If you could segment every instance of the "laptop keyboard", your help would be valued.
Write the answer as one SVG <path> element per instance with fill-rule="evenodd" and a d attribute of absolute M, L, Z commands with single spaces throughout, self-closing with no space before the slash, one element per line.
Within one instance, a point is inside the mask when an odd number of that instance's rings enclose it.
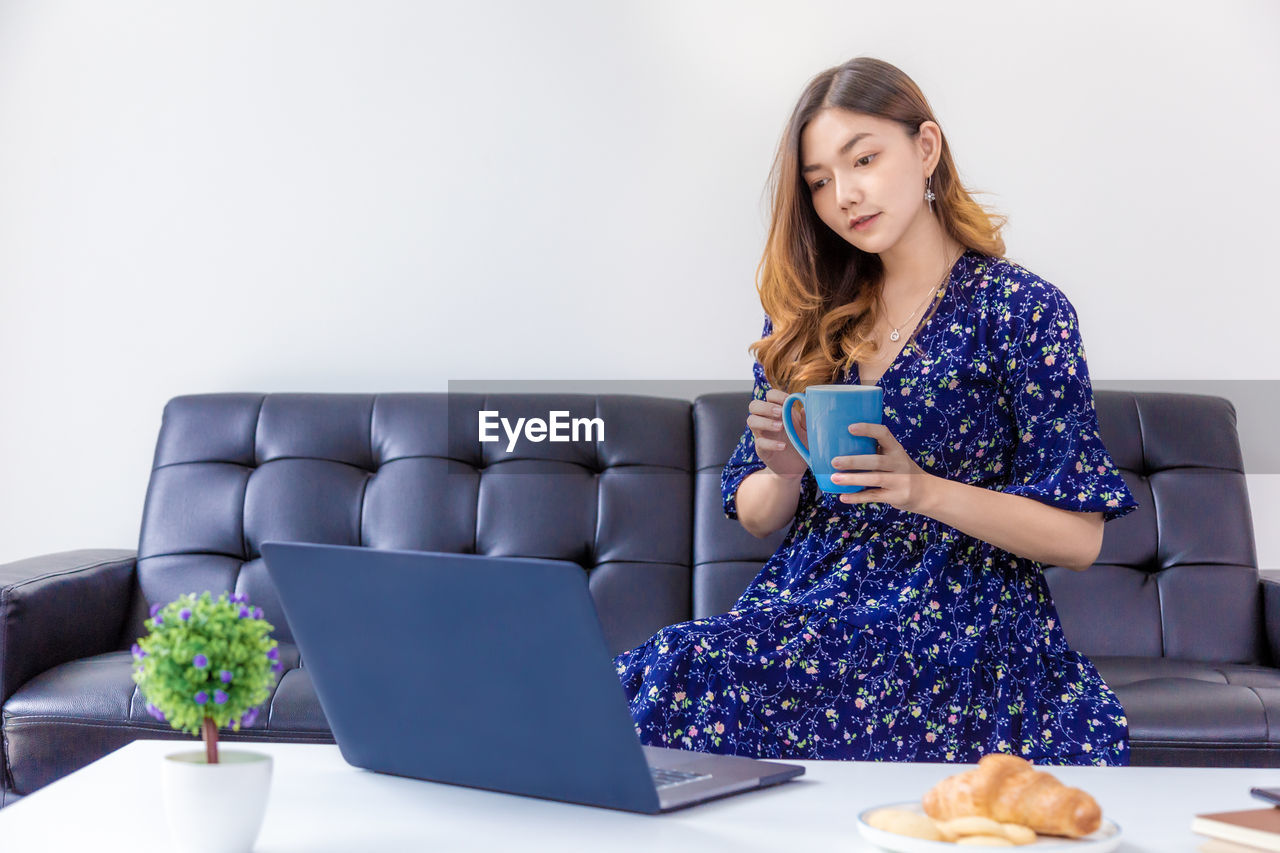
<path fill-rule="evenodd" d="M 691 772 L 657 767 L 650 767 L 652 777 L 656 788 L 663 788 L 709 778 L 711 774 Z"/>

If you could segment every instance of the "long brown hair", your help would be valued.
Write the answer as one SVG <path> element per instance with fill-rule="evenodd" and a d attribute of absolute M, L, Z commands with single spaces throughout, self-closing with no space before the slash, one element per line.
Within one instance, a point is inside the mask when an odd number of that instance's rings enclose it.
<path fill-rule="evenodd" d="M 870 335 L 877 322 L 884 270 L 880 256 L 857 249 L 835 233 L 818 217 L 800 169 L 800 139 L 805 126 L 819 111 L 834 107 L 898 122 L 911 137 L 918 135 L 921 122 L 937 120 L 919 87 L 897 67 L 872 57 L 859 57 L 820 73 L 807 84 L 784 131 L 770 176 L 768 190 L 773 197 L 772 216 L 764 254 L 757 268 L 756 285 L 765 313 L 772 322 L 772 334 L 749 346 L 773 387 L 796 392 L 809 385 L 838 381 L 842 373 L 879 348 Z M 944 134 L 931 188 L 936 195 L 934 209 L 945 232 L 962 245 L 993 257 L 1003 257 L 1005 248 L 999 232 L 1007 220 L 979 205 L 961 183 Z"/>

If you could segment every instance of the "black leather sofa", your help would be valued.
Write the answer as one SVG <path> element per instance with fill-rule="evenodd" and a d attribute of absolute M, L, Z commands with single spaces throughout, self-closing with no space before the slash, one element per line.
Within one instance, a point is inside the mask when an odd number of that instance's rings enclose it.
<path fill-rule="evenodd" d="M 3 803 L 12 801 L 139 737 L 182 737 L 149 716 L 130 678 L 130 649 L 152 604 L 200 589 L 246 592 L 276 626 L 285 664 L 267 708 L 247 730 L 223 738 L 331 743 L 330 733 L 259 556 L 258 544 L 269 539 L 565 559 L 583 565 L 613 652 L 630 648 L 664 625 L 727 610 L 784 536 L 758 540 L 722 514 L 719 474 L 743 430 L 749 392 L 706 394 L 695 401 L 622 395 L 332 394 L 213 394 L 174 398 L 164 409 L 137 550 L 71 551 L 0 565 L 0 695 L 3 735 Z M 1280 766 L 1280 659 L 1280 587 L 1259 580 L 1234 410 L 1227 400 L 1204 396 L 1098 391 L 1096 397 L 1104 439 L 1142 507 L 1108 526 L 1099 563 L 1083 574 L 1056 567 L 1047 570 L 1068 640 L 1094 660 L 1129 712 L 1134 764 Z M 607 434 L 601 443 L 521 443 L 515 453 L 477 440 L 477 411 L 498 409 L 504 417 L 543 417 L 555 410 L 604 420 Z"/>

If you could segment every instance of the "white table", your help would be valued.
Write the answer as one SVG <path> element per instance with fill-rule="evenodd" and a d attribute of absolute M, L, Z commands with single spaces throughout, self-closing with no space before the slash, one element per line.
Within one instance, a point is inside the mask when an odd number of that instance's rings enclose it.
<path fill-rule="evenodd" d="M 349 767 L 334 746 L 266 743 L 228 745 L 267 752 L 276 759 L 271 797 L 256 851 L 550 851 L 766 851 L 795 850 L 874 851 L 853 830 L 853 815 L 868 806 L 915 799 L 940 779 L 964 769 L 959 765 L 805 761 L 806 774 L 795 781 L 662 815 L 648 816 L 387 776 Z M 138 851 L 167 849 L 168 836 L 160 799 L 159 770 L 162 755 L 193 745 L 171 741 L 136 741 L 0 811 L 0 849 L 7 851 Z M 1247 795 L 1251 785 L 1280 787 L 1280 769 L 1115 768 L 1052 768 L 1053 775 L 1092 794 L 1126 833 L 1122 851 L 1195 851 L 1204 840 L 1188 830 L 1193 814 L 1263 806 Z"/>

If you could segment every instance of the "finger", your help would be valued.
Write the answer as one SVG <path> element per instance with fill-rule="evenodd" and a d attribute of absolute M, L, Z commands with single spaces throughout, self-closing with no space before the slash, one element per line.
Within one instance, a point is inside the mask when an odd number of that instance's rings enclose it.
<path fill-rule="evenodd" d="M 757 450 L 767 450 L 776 451 L 788 449 L 791 445 L 782 429 L 757 426 L 753 425 L 751 431 Z M 773 424 L 773 421 L 766 421 L 767 424 Z M 757 419 L 757 416 L 751 416 L 752 419 Z"/>
<path fill-rule="evenodd" d="M 902 449 L 900 445 L 889 430 L 884 424 L 864 423 L 856 423 L 849 426 L 849 430 L 852 434 L 872 437 L 887 448 L 892 449 Z"/>
<path fill-rule="evenodd" d="M 753 400 L 749 405 L 749 412 L 760 415 L 777 419 L 781 419 L 783 412 L 782 407 L 769 402 L 757 400 Z"/>
<path fill-rule="evenodd" d="M 768 450 L 785 450 L 791 446 L 785 437 L 771 437 L 767 435 L 761 435 L 755 434 L 754 439 L 757 449 Z"/>
<path fill-rule="evenodd" d="M 749 415 L 746 422 L 748 427 L 755 433 L 765 433 L 772 437 L 778 437 L 784 434 L 784 428 L 780 421 L 775 420 L 758 415 Z"/>
<path fill-rule="evenodd" d="M 831 475 L 831 482 L 837 485 L 852 485 L 876 488 L 881 488 L 884 484 L 884 476 L 881 472 L 858 473 L 838 472 Z"/>
<path fill-rule="evenodd" d="M 889 470 L 892 462 L 883 455 L 853 455 L 851 456 L 840 456 L 832 458 L 832 467 L 837 469 L 856 470 Z"/>
<path fill-rule="evenodd" d="M 839 496 L 840 501 L 849 504 L 861 504 L 881 502 L 881 498 L 872 490 L 865 490 L 854 493 L 844 493 Z"/>
<path fill-rule="evenodd" d="M 779 404 L 784 403 L 789 395 L 786 392 L 779 389 L 773 389 L 771 388 L 766 391 L 765 399 L 769 402 Z"/>

